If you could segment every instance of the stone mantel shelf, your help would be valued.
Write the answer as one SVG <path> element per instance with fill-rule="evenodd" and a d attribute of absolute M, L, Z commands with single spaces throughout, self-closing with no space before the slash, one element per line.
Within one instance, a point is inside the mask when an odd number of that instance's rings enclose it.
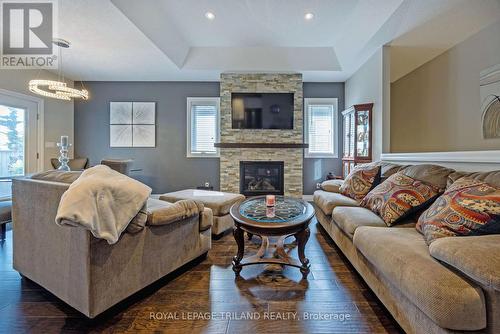
<path fill-rule="evenodd" d="M 309 147 L 309 144 L 303 143 L 261 143 L 245 142 L 240 143 L 215 143 L 214 146 L 220 148 L 298 148 L 303 149 Z"/>

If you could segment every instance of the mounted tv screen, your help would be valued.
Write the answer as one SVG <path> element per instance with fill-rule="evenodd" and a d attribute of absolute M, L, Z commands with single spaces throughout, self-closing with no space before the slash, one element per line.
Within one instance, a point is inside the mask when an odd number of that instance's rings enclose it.
<path fill-rule="evenodd" d="M 294 107 L 294 93 L 232 93 L 231 99 L 232 109 L 232 129 L 293 129 Z"/>

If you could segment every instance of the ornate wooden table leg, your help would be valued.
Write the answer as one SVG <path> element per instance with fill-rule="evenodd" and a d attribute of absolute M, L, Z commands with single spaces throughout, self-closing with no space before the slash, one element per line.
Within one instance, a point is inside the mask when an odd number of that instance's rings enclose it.
<path fill-rule="evenodd" d="M 302 264 L 302 266 L 300 269 L 304 279 L 307 278 L 308 275 L 310 271 L 309 268 L 310 267 L 308 258 L 305 255 L 305 247 L 310 235 L 310 231 L 308 227 L 305 228 L 305 229 L 299 232 L 295 235 L 298 245 L 298 251 L 299 259 Z"/>
<path fill-rule="evenodd" d="M 233 267 L 232 268 L 236 275 L 237 276 L 239 276 L 241 269 L 242 271 L 242 266 L 240 265 L 240 261 L 242 260 L 244 253 L 244 232 L 241 228 L 236 226 L 233 230 L 233 234 L 237 244 L 238 248 L 237 255 L 233 257 L 233 259 L 232 263 Z"/>

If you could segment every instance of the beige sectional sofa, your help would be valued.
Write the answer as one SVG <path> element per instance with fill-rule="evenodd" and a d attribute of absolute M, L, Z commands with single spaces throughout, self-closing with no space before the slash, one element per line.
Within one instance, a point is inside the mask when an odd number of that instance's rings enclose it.
<path fill-rule="evenodd" d="M 330 187 L 329 191 L 319 190 L 314 193 L 317 220 L 405 331 L 409 333 L 451 333 L 467 331 L 490 333 L 500 333 L 500 235 L 441 238 L 433 242 L 429 248 L 423 237 L 415 228 L 415 218 L 411 218 L 393 227 L 387 227 L 381 218 L 369 210 L 358 206 L 357 202 L 338 193 L 338 187 Z M 421 166 L 411 167 L 412 171 L 431 178 L 437 182 L 449 181 L 457 173 L 437 175 Z M 382 163 L 382 180 L 397 171 L 406 169 L 405 167 L 386 163 Z"/>
<path fill-rule="evenodd" d="M 13 246 L 14 268 L 21 274 L 37 283 L 88 317 L 92 318 L 131 295 L 187 263 L 207 253 L 211 246 L 212 210 L 201 207 L 199 213 L 163 224 L 160 220 L 172 216 L 171 203 L 152 199 L 148 200 L 148 223 L 136 233 L 124 233 L 116 244 L 110 245 L 104 240 L 95 238 L 90 232 L 80 227 L 57 226 L 54 221 L 60 199 L 74 177 L 68 179 L 63 177 L 59 179 L 68 183 L 29 179 L 13 180 Z"/>

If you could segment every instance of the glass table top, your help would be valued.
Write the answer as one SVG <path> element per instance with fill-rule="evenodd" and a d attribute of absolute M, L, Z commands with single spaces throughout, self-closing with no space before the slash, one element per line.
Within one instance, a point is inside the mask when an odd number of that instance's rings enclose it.
<path fill-rule="evenodd" d="M 266 207 L 266 200 L 265 196 L 248 199 L 240 204 L 239 211 L 240 215 L 246 218 L 257 222 L 280 223 L 294 222 L 302 218 L 306 218 L 307 207 L 305 202 L 291 198 L 280 196 L 276 196 L 276 203 L 274 207 Z"/>

